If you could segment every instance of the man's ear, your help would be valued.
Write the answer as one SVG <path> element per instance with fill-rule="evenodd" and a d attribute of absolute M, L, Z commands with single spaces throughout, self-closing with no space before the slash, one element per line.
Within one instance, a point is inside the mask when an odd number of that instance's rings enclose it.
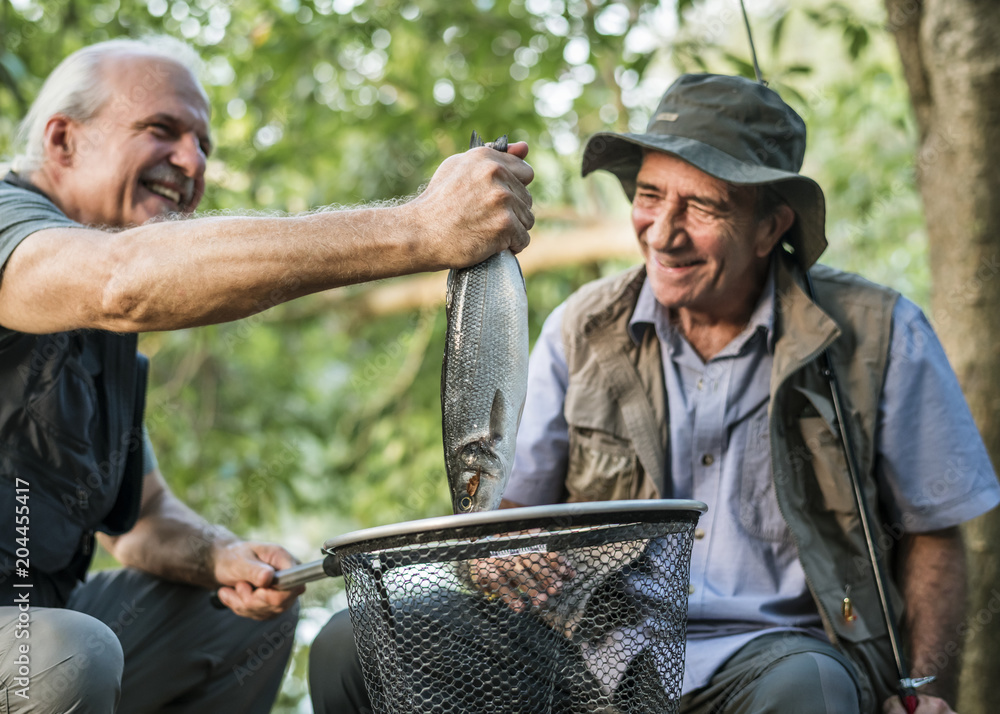
<path fill-rule="evenodd" d="M 45 158 L 56 165 L 67 168 L 72 167 L 77 148 L 77 134 L 80 128 L 78 123 L 63 114 L 55 114 L 46 122 L 43 141 Z"/>
<path fill-rule="evenodd" d="M 786 204 L 781 204 L 776 207 L 770 216 L 758 223 L 757 244 L 757 256 L 762 257 L 769 255 L 784 235 L 792 226 L 795 220 L 795 214 L 792 208 Z"/>

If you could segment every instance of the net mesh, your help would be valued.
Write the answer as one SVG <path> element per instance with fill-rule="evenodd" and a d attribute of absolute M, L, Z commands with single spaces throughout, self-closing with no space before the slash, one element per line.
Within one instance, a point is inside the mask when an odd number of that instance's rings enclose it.
<path fill-rule="evenodd" d="M 518 531 L 514 522 L 492 527 L 495 531 L 448 529 L 354 545 L 339 551 L 362 669 L 375 712 L 379 714 L 424 712 L 437 714 L 482 712 L 535 714 L 547 712 L 665 713 L 678 711 L 684 659 L 690 558 L 696 513 L 681 511 L 643 516 L 643 523 L 584 524 L 553 521 Z"/>

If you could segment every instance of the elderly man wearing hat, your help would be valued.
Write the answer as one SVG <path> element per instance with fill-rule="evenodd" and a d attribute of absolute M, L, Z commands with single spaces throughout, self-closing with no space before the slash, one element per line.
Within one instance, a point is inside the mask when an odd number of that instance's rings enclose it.
<path fill-rule="evenodd" d="M 685 74 L 668 89 L 644 134 L 598 134 L 589 140 L 583 158 L 583 175 L 602 168 L 616 175 L 633 205 L 632 219 L 645 265 L 585 286 L 550 315 L 531 356 L 528 396 L 504 506 L 661 497 L 700 499 L 710 506 L 695 534 L 691 568 L 687 652 L 680 710 L 683 714 L 772 712 L 786 714 L 904 711 L 895 695 L 898 675 L 841 439 L 824 352 L 837 376 L 860 483 L 877 518 L 874 542 L 883 562 L 895 566 L 886 593 L 900 617 L 914 677 L 937 676 L 921 693 L 919 712 L 950 712 L 963 632 L 964 560 L 958 525 L 1000 503 L 1000 488 L 960 388 L 932 329 L 916 306 L 889 289 L 814 263 L 826 247 L 824 195 L 817 183 L 799 173 L 805 148 L 805 123 L 772 89 L 738 77 Z M 317 712 L 370 711 L 345 614 L 339 615 L 318 636 L 311 655 L 313 698 Z M 499 594 L 518 613 L 525 590 L 557 597 L 565 567 L 531 568 L 520 562 Z M 612 697 L 616 711 L 675 711 L 677 701 L 634 702 L 632 688 L 622 685 Z M 578 711 L 579 693 L 558 690 L 553 711 Z M 626 677 L 654 665 L 641 654 L 617 665 Z M 442 672 L 440 686 L 454 686 L 454 673 Z M 534 683 L 510 681 L 513 694 Z M 502 662 L 496 651 L 484 653 L 483 661 Z M 562 669 L 582 666 L 568 656 Z M 510 628 L 527 626 L 511 617 Z"/>
<path fill-rule="evenodd" d="M 766 86 L 736 77 L 685 74 L 669 88 L 643 134 L 597 134 L 585 146 L 583 174 L 603 168 L 617 176 L 632 203 L 632 220 L 645 265 L 583 287 L 550 315 L 531 358 L 528 396 L 505 506 L 630 498 L 693 498 L 709 504 L 696 532 L 691 568 L 689 629 L 681 712 L 849 712 L 900 711 L 893 655 L 848 471 L 822 354 L 827 350 L 839 387 L 862 486 L 877 517 L 877 547 L 884 563 L 896 565 L 887 589 L 901 620 L 914 676 L 938 675 L 921 693 L 920 711 L 949 711 L 963 634 L 964 558 L 958 526 L 1000 502 L 998 482 L 959 386 L 932 329 L 916 305 L 889 289 L 815 263 L 826 246 L 824 196 L 818 184 L 799 173 L 805 149 L 805 127 L 800 117 Z"/>

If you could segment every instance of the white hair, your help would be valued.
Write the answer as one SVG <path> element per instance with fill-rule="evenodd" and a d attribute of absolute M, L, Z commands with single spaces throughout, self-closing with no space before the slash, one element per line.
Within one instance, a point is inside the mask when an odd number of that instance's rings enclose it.
<path fill-rule="evenodd" d="M 202 62 L 196 51 L 184 42 L 166 35 L 154 35 L 136 39 L 114 39 L 83 48 L 66 57 L 48 77 L 19 128 L 15 142 L 16 154 L 11 166 L 16 172 L 26 173 L 37 169 L 44 161 L 44 132 L 49 119 L 59 113 L 81 123 L 91 120 L 101 109 L 110 97 L 109 89 L 103 79 L 101 68 L 102 61 L 115 56 L 137 55 L 170 60 L 188 69 L 196 80 L 202 72 Z M 195 82 L 207 105 L 209 100 L 199 82 Z"/>

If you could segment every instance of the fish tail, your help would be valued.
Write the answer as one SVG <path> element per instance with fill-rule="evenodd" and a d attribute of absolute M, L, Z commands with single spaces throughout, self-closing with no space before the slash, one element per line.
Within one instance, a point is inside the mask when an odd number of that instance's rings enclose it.
<path fill-rule="evenodd" d="M 470 142 L 470 149 L 482 146 L 487 146 L 496 150 L 506 153 L 508 148 L 508 139 L 506 133 L 494 141 L 492 142 L 484 142 L 481 136 L 474 130 L 473 130 Z"/>

